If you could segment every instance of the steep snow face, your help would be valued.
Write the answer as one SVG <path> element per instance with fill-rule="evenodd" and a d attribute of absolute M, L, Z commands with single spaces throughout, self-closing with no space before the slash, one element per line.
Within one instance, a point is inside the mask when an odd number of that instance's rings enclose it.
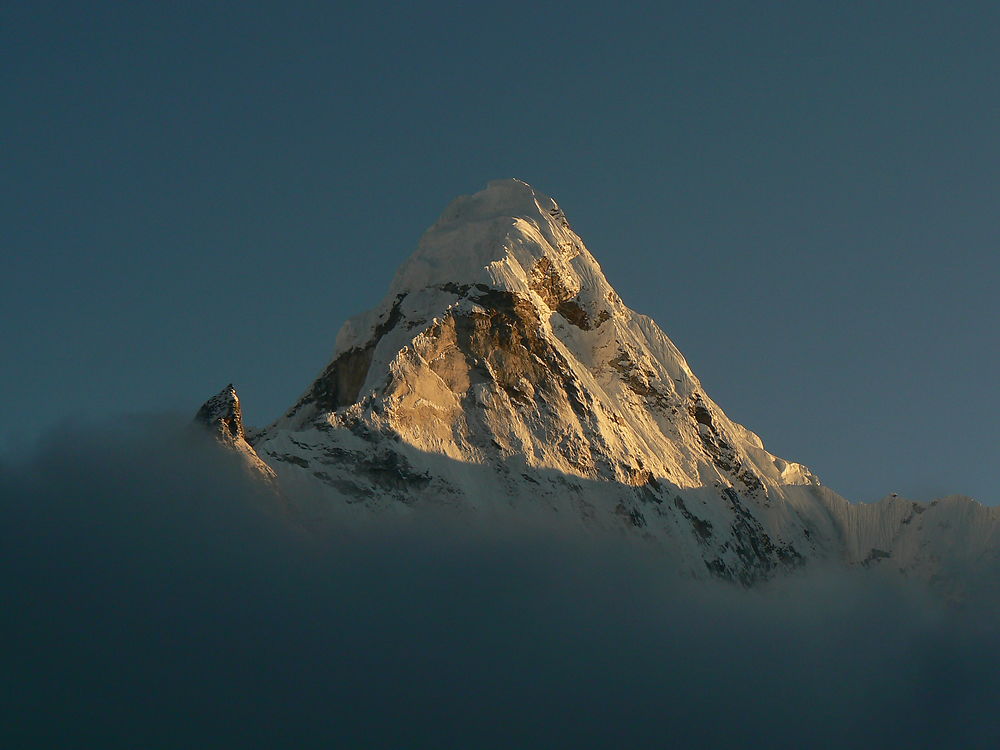
<path fill-rule="evenodd" d="M 843 519 L 846 557 L 849 562 L 873 569 L 886 569 L 926 580 L 947 582 L 948 593 L 957 594 L 982 571 L 1000 571 L 1000 507 L 987 507 L 967 497 L 952 495 L 927 503 L 916 502 L 892 494 L 875 504 L 848 504 L 839 515 Z"/>
<path fill-rule="evenodd" d="M 680 352 L 653 321 L 629 309 L 608 283 L 600 267 L 554 201 L 520 180 L 503 180 L 449 205 L 396 275 L 381 305 L 344 323 L 331 362 L 285 415 L 251 439 L 260 456 L 276 469 L 281 485 L 306 517 L 320 522 L 334 507 L 359 512 L 409 512 L 428 505 L 482 518 L 504 510 L 559 518 L 559 524 L 635 535 L 665 550 L 681 571 L 750 583 L 809 561 L 839 561 L 866 567 L 885 562 L 930 578 L 943 572 L 935 550 L 949 547 L 938 526 L 965 509 L 961 503 L 924 514 L 936 524 L 913 523 L 914 505 L 853 506 L 823 486 L 807 467 L 771 455 L 753 432 L 731 421 L 707 395 Z M 231 419 L 211 417 L 225 439 L 254 453 Z M 975 543 L 994 544 L 998 518 L 993 514 L 991 532 Z"/>

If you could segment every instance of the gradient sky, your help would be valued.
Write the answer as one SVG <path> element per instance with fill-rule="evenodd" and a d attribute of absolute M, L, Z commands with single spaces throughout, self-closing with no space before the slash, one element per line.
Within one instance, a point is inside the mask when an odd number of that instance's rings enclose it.
<path fill-rule="evenodd" d="M 3 112 L 0 128 L 0 218 L 3 270 L 0 280 L 0 446 L 12 450 L 61 422 L 163 409 L 190 412 L 229 381 L 237 384 L 249 421 L 265 424 L 291 403 L 326 362 L 343 319 L 380 301 L 394 270 L 451 198 L 500 177 L 518 176 L 557 198 L 627 304 L 655 318 L 684 352 L 709 392 L 731 417 L 759 432 L 773 453 L 809 464 L 827 484 L 854 500 L 871 501 L 893 490 L 922 500 L 953 491 L 1000 503 L 994 480 L 1000 454 L 997 419 L 1000 138 L 1000 4 L 903 2 L 462 4 L 440 3 L 5 3 L 0 10 Z"/>

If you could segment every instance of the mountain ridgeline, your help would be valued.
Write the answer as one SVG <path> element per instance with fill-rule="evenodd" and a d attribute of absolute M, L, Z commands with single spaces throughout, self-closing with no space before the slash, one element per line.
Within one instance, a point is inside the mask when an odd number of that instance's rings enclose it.
<path fill-rule="evenodd" d="M 418 514 L 428 508 L 475 520 L 501 513 L 546 518 L 568 529 L 610 532 L 656 547 L 682 575 L 724 578 L 747 586 L 801 566 L 828 565 L 876 568 L 957 589 L 963 577 L 998 565 L 998 510 L 959 496 L 924 504 L 893 496 L 874 504 L 852 504 L 824 486 L 807 467 L 769 454 L 759 436 L 729 419 L 709 397 L 679 351 L 654 321 L 626 307 L 555 201 L 519 180 L 502 180 L 452 202 L 396 274 L 381 305 L 344 323 L 330 363 L 285 414 L 263 430 L 244 433 L 235 391 L 230 385 L 198 414 L 256 475 L 271 485 L 302 524 L 320 523 L 332 514 Z"/>

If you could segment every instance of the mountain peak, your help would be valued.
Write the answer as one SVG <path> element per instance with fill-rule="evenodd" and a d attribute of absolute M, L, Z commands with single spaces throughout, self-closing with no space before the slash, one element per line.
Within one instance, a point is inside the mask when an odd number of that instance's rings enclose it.
<path fill-rule="evenodd" d="M 599 265 L 569 225 L 556 202 L 520 180 L 500 180 L 473 195 L 456 198 L 421 239 L 416 250 L 402 266 L 381 305 L 344 323 L 331 362 L 269 434 L 319 425 L 322 431 L 364 413 L 415 449 L 475 464 L 521 457 L 533 466 L 600 481 L 643 483 L 648 477 L 668 479 L 679 487 L 736 484 L 755 494 L 775 490 L 789 481 L 815 483 L 807 469 L 767 454 L 757 436 L 731 421 L 708 399 L 681 353 L 653 321 L 628 309 L 606 279 Z"/>
<path fill-rule="evenodd" d="M 240 401 L 234 386 L 231 382 L 217 394 L 206 401 L 198 411 L 193 422 L 208 429 L 216 440 L 239 456 L 245 469 L 254 477 L 261 478 L 270 483 L 274 481 L 276 475 L 272 468 L 259 457 L 246 438 Z"/>
<path fill-rule="evenodd" d="M 422 236 L 416 250 L 397 272 L 386 300 L 390 302 L 399 295 L 445 284 L 481 284 L 514 292 L 522 290 L 533 267 L 545 256 L 557 266 L 563 266 L 580 252 L 583 243 L 571 230 L 563 212 L 554 200 L 521 180 L 505 179 L 490 182 L 485 189 L 473 194 L 458 197 L 447 206 L 438 219 Z M 591 264 L 600 275 L 596 262 L 587 254 Z"/>
<path fill-rule="evenodd" d="M 217 394 L 205 402 L 196 414 L 195 420 L 216 432 L 222 437 L 233 440 L 240 440 L 244 438 L 244 429 L 240 402 L 234 385 L 230 383 Z"/>
<path fill-rule="evenodd" d="M 442 229 L 457 223 L 485 221 L 496 218 L 542 218 L 554 211 L 558 211 L 558 207 L 554 200 L 525 182 L 515 178 L 490 181 L 484 189 L 471 195 L 463 195 L 456 198 L 445 209 L 431 230 Z"/>

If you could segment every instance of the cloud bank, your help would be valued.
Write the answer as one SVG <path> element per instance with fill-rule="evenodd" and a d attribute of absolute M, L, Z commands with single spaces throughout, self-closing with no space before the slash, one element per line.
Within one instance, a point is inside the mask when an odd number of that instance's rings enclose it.
<path fill-rule="evenodd" d="M 346 747 L 350 748 L 865 747 L 984 747 L 1000 739 L 993 714 L 1000 694 L 1000 633 L 994 599 L 985 596 L 956 611 L 909 588 L 819 571 L 757 591 L 679 582 L 662 559 L 648 558 L 611 540 L 580 540 L 514 523 L 462 532 L 446 524 L 398 522 L 356 526 L 317 541 L 274 515 L 255 486 L 205 437 L 170 419 L 150 418 L 123 424 L 64 428 L 21 457 L 0 463 L 3 662 L 0 668 L 5 710 L 0 732 L 4 748 Z"/>

